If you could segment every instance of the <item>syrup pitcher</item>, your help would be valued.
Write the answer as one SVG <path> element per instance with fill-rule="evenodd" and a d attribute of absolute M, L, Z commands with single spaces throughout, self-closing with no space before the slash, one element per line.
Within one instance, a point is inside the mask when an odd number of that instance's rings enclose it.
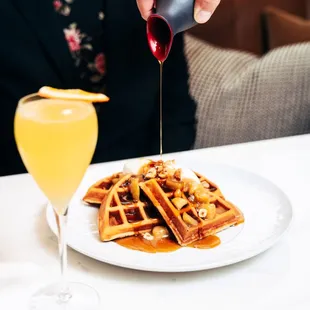
<path fill-rule="evenodd" d="M 150 49 L 159 62 L 164 62 L 168 56 L 172 45 L 174 36 L 178 33 L 182 32 L 192 27 L 197 24 L 194 18 L 194 8 L 195 0 L 157 0 L 155 5 L 153 14 L 150 15 L 147 21 L 147 36 Z"/>

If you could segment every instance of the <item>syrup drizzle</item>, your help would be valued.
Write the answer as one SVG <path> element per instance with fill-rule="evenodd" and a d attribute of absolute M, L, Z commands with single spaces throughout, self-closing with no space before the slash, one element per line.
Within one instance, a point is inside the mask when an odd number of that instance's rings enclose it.
<path fill-rule="evenodd" d="M 163 62 L 161 61 L 159 61 L 160 69 L 160 76 L 159 95 L 159 105 L 160 123 L 159 125 L 160 129 L 160 158 L 162 161 L 163 147 L 163 101 L 163 79 Z"/>

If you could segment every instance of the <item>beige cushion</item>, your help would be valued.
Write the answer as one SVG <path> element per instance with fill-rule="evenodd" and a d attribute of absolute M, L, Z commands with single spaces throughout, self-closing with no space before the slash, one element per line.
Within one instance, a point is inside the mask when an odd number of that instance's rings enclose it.
<path fill-rule="evenodd" d="M 301 134 L 310 132 L 310 43 L 304 43 L 275 49 L 261 58 L 244 52 L 218 48 L 208 44 L 186 34 L 185 39 L 185 52 L 187 57 L 190 74 L 190 90 L 193 97 L 197 102 L 197 133 L 195 148 L 214 146 Z"/>

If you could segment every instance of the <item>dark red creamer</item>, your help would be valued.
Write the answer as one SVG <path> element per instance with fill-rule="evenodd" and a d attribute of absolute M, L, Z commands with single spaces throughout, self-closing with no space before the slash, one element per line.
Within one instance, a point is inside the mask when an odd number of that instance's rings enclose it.
<path fill-rule="evenodd" d="M 160 16 L 154 14 L 150 16 L 147 22 L 147 36 L 149 47 L 152 53 L 157 60 L 162 63 L 166 60 L 169 54 L 172 44 L 173 40 L 173 36 L 172 31 L 169 25 L 165 20 L 165 19 Z"/>
<path fill-rule="evenodd" d="M 159 63 L 160 67 L 159 94 L 159 117 L 160 139 L 159 143 L 160 153 L 161 157 L 163 153 L 163 98 L 163 65 L 169 54 L 172 45 L 173 39 L 173 33 L 171 28 L 167 21 L 161 16 L 154 14 L 148 18 L 147 23 L 147 36 L 149 47 L 152 53 Z"/>

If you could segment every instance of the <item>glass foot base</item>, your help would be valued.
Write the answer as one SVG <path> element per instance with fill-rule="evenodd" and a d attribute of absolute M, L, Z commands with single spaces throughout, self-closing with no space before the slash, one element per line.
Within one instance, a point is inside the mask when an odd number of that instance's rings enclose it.
<path fill-rule="evenodd" d="M 56 284 L 52 284 L 42 288 L 33 295 L 30 301 L 29 310 L 55 310 L 59 309 L 64 310 L 98 310 L 100 303 L 100 299 L 99 295 L 96 290 L 87 285 L 80 283 L 68 283 L 69 291 L 62 291 L 62 286 L 58 283 Z"/>

